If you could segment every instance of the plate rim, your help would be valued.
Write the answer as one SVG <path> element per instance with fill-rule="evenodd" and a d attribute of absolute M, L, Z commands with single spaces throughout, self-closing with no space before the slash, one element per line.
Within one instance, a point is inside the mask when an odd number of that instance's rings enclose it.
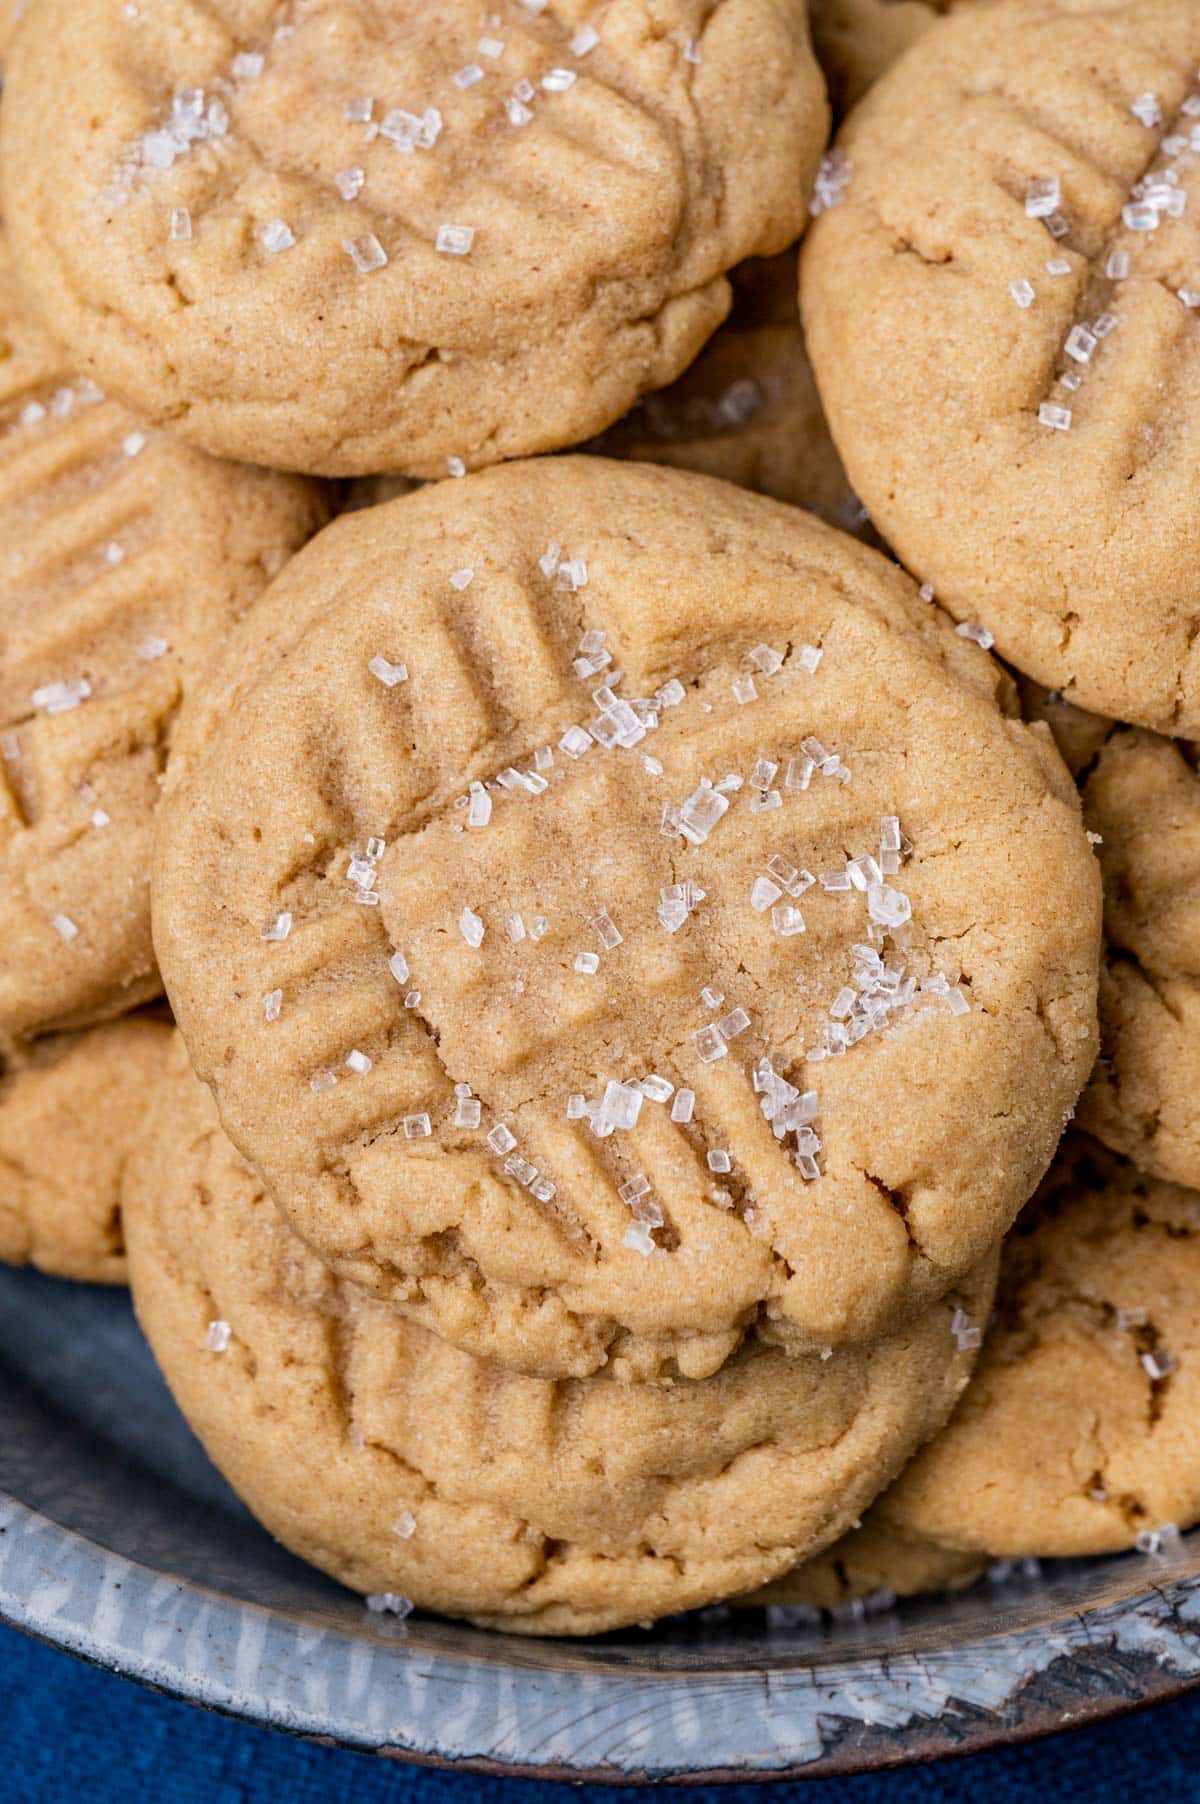
<path fill-rule="evenodd" d="M 0 1490 L 0 1621 L 90 1664 L 181 1702 L 328 1746 L 429 1767 L 507 1777 L 623 1785 L 748 1783 L 849 1776 L 1018 1744 L 1117 1717 L 1200 1689 L 1200 1573 L 1169 1579 L 1123 1601 L 1068 1615 L 1050 1628 L 1011 1630 L 916 1654 L 868 1655 L 768 1672 L 760 1664 L 716 1673 L 548 1672 L 412 1647 L 403 1632 L 369 1642 L 340 1627 L 305 1630 L 299 1617 L 169 1576 L 109 1550 Z M 343 1673 L 365 1660 L 369 1687 L 384 1683 L 403 1706 L 386 1738 L 345 1717 L 347 1708 L 300 1703 L 307 1680 L 282 1657 L 297 1658 L 302 1630 Z M 469 1722 L 439 1745 L 427 1726 L 445 1720 L 433 1692 L 443 1694 L 451 1718 L 466 1669 L 506 1703 L 525 1743 L 544 1738 L 545 1756 L 531 1761 L 518 1747 L 468 1744 Z M 171 1642 L 170 1599 L 195 1613 L 209 1664 L 149 1654 L 121 1640 L 121 1622 L 157 1620 Z M 902 1722 L 863 1721 L 821 1690 L 823 1670 L 847 1690 L 878 1685 L 885 1716 L 904 1696 L 911 1708 Z M 762 1738 L 756 1751 L 726 1760 L 721 1715 L 732 1697 L 758 1726 Z M 651 1728 L 666 1726 L 671 1753 L 647 1747 L 641 1759 L 619 1739 L 623 1711 L 640 1711 Z M 42 1573 L 53 1553 L 52 1603 L 40 1608 L 8 1578 L 29 1561 Z M 598 1760 L 561 1742 L 583 1727 L 606 1751 Z M 975 1677 L 961 1692 L 939 1668 L 956 1661 Z M 707 1753 L 716 1709 L 718 1745 L 707 1760 L 689 1734 L 700 1723 Z M 1006 1670 L 1014 1680 L 992 1705 L 980 1702 Z M 562 1722 L 564 1686 L 586 1707 Z M 269 1666 L 282 1692 L 254 1681 Z M 1097 1688 L 1096 1673 L 1108 1661 L 1112 1685 Z M 245 1670 L 243 1636 L 258 1664 Z M 282 1643 L 265 1659 L 272 1632 Z M 792 1752 L 778 1742 L 790 1733 Z"/>

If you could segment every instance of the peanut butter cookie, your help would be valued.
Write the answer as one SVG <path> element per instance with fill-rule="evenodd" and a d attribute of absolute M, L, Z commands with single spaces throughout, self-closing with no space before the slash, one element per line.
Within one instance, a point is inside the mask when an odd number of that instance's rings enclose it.
<path fill-rule="evenodd" d="M 1085 1136 L 1068 1138 L 1040 1194 L 1005 1243 L 995 1315 L 977 1369 L 948 1428 L 920 1454 L 876 1509 L 890 1527 L 955 1548 L 1011 1557 L 1097 1554 L 1123 1549 L 1200 1520 L 1200 1443 L 1195 1432 L 1200 1388 L 1200 1193 L 1147 1177 Z"/>
<path fill-rule="evenodd" d="M 141 423 L 70 369 L 22 300 L 0 240 L 0 942 L 0 1054 L 20 1039 L 121 1014 L 159 991 L 150 936 L 149 883 L 153 814 L 181 695 L 233 622 L 325 516 L 321 498 L 307 482 L 216 461 Z"/>
<path fill-rule="evenodd" d="M 805 0 L 496 1 L 490 14 L 471 0 L 265 0 L 166 0 L 134 10 L 119 0 L 42 0 L 9 57 L 4 115 L 6 209 L 23 272 L 47 317 L 90 375 L 213 453 L 335 476 L 393 470 L 427 476 L 583 441 L 686 368 L 729 308 L 728 269 L 748 256 L 778 252 L 799 236 L 829 121 L 823 81 L 810 48 Z"/>
<path fill-rule="evenodd" d="M 944 1420 L 967 1377 L 971 1357 L 953 1333 L 954 1306 L 944 1299 L 874 1346 L 794 1357 L 752 1344 L 708 1381 L 622 1387 L 600 1379 L 553 1382 L 517 1376 L 465 1354 L 332 1276 L 283 1223 L 263 1189 L 221 1131 L 211 1099 L 180 1058 L 174 1060 L 125 1194 L 131 1277 L 139 1317 L 181 1408 L 223 1472 L 277 1539 L 386 1609 L 419 1606 L 528 1634 L 588 1634 L 711 1601 L 777 1575 L 848 1525 L 913 1448 Z M 994 1281 L 994 1256 L 970 1281 L 960 1307 L 985 1315 Z"/>
<path fill-rule="evenodd" d="M 958 619 L 988 634 L 1016 666 L 1086 709 L 1183 737 L 1200 738 L 1200 518 L 1193 502 L 1200 476 L 1200 240 L 1197 227 L 1200 8 L 1185 0 L 1001 0 L 940 21 L 866 96 L 838 137 L 836 179 L 802 260 L 806 338 L 829 421 L 852 484 L 890 545 Z"/>
<path fill-rule="evenodd" d="M 0 1074 L 0 1261 L 17 1265 L 31 1264 L 52 1275 L 99 1283 L 124 1283 L 125 1266 L 120 1214 L 120 1190 L 125 1167 L 142 1125 L 170 1037 L 169 1026 L 144 1013 L 74 1034 L 45 1036 Z"/>
<path fill-rule="evenodd" d="M 835 525 L 853 530 L 866 518 L 851 490 L 825 422 L 798 319 L 796 254 L 790 252 L 775 259 L 749 262 L 731 273 L 735 301 L 730 316 L 692 366 L 674 385 L 649 395 L 594 445 L 601 454 L 669 465 L 712 475 L 810 510 Z"/>
<path fill-rule="evenodd" d="M 999 710 L 1010 691 L 996 667 L 883 558 L 800 512 L 697 475 L 582 456 L 507 466 L 339 519 L 288 567 L 235 636 L 176 741 L 156 862 L 154 940 L 195 1068 L 215 1089 L 227 1129 L 298 1231 L 336 1269 L 465 1347 L 541 1375 L 713 1373 L 753 1326 L 799 1350 L 872 1337 L 954 1285 L 1004 1232 L 1042 1173 L 1094 1056 L 1100 885 L 1068 777 L 1047 739 Z"/>

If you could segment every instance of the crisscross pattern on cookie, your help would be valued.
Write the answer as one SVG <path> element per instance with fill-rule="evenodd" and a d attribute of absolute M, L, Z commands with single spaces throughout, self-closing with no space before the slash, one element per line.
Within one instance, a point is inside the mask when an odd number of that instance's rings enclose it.
<path fill-rule="evenodd" d="M 268 1528 L 303 1556 L 401 1614 L 415 1604 L 532 1633 L 588 1633 L 701 1604 L 777 1574 L 838 1534 L 952 1409 L 976 1353 L 951 1331 L 956 1312 L 986 1317 L 994 1285 L 994 1252 L 962 1288 L 879 1342 L 799 1357 L 750 1345 L 705 1383 L 620 1386 L 598 1379 L 544 1382 L 474 1358 L 336 1279 L 287 1228 L 258 1180 L 219 1130 L 211 1099 L 180 1057 L 169 1056 L 156 1116 L 133 1162 L 125 1195 L 132 1281 L 140 1320 L 181 1406 L 216 1462 Z"/>
<path fill-rule="evenodd" d="M 1183 0 L 1131 0 L 1097 9 L 1059 0 L 1009 0 L 942 23 L 873 92 L 839 140 L 846 179 L 841 203 L 823 213 L 805 262 L 805 314 L 814 369 L 852 483 L 892 544 L 958 618 L 986 625 L 1007 658 L 1085 707 L 1171 732 L 1193 735 L 1200 717 L 1193 493 L 1197 476 L 1195 418 L 1200 402 L 1200 248 L 1195 215 L 1200 137 L 1200 16 Z"/>
<path fill-rule="evenodd" d="M 535 1371 L 708 1372 L 752 1326 L 807 1347 L 860 1336 L 947 1287 L 998 1235 L 1037 1177 L 1091 1057 L 1098 886 L 1065 777 L 995 705 L 996 671 L 876 556 L 803 517 L 696 477 L 587 459 L 517 466 L 340 521 L 273 587 L 191 721 L 160 851 L 157 938 L 169 989 L 198 1069 L 215 1083 L 227 1125 L 297 1226 L 339 1270 L 415 1310 L 452 1338 Z"/>
<path fill-rule="evenodd" d="M 86 379 L 75 376 L 20 302 L 5 252 L 0 245 L 0 930 L 0 1043 L 126 1009 L 158 989 L 149 931 L 151 822 L 185 675 L 204 660 L 232 620 L 317 524 L 320 503 L 302 482 L 221 466 L 148 430 Z"/>
<path fill-rule="evenodd" d="M 94 343 L 111 387 L 220 453 L 339 475 L 400 468 L 420 476 L 583 440 L 686 367 L 729 307 L 725 271 L 746 255 L 779 251 L 798 235 L 828 116 L 801 0 L 620 0 L 599 10 L 574 0 L 537 7 L 501 0 L 489 16 L 469 0 L 385 0 L 255 0 L 168 0 L 149 20 L 114 1 L 49 0 L 53 17 L 33 21 L 10 71 L 4 129 L 26 173 L 8 210 L 31 276 L 68 341 Z M 105 97 L 66 119 L 80 66 Z M 70 138 L 78 149 L 61 181 L 41 178 Z M 745 92 L 755 93 L 755 129 L 743 127 Z"/>

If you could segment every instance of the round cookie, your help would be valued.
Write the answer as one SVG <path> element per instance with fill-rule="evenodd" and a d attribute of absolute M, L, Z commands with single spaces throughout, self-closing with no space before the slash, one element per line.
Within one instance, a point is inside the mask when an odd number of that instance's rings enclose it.
<path fill-rule="evenodd" d="M 168 1024 L 144 1013 L 117 1022 L 40 1040 L 0 1075 L 0 1262 L 34 1266 L 51 1275 L 97 1283 L 124 1283 L 125 1263 L 120 1214 L 120 1190 L 126 1164 L 139 1135 L 170 1037 Z"/>
<path fill-rule="evenodd" d="M 155 945 L 196 1070 L 215 1087 L 225 1126 L 299 1232 L 342 1275 L 401 1305 L 456 1343 L 541 1376 L 710 1374 L 754 1327 L 801 1350 L 869 1337 L 947 1289 L 1000 1237 L 1038 1180 L 1094 1057 L 1100 886 L 1068 777 L 1047 739 L 998 711 L 1004 678 L 890 563 L 801 512 L 693 474 L 584 456 L 510 465 L 339 519 L 285 571 L 244 624 L 183 727 L 172 760 L 155 870 Z"/>
<path fill-rule="evenodd" d="M 982 1576 L 988 1564 L 986 1555 L 942 1546 L 907 1534 L 887 1522 L 876 1507 L 848 1534 L 811 1560 L 736 1602 L 744 1608 L 803 1607 L 834 1611 L 853 1605 L 964 1588 Z"/>
<path fill-rule="evenodd" d="M 729 308 L 728 269 L 748 256 L 778 252 L 798 236 L 829 122 L 823 82 L 810 48 L 805 0 L 617 0 L 599 12 L 584 0 L 539 7 L 499 0 L 490 17 L 472 0 L 441 0 L 433 27 L 425 0 L 297 0 L 288 8 L 219 0 L 200 17 L 182 0 L 131 17 L 122 0 L 41 0 L 10 58 L 3 124 L 7 212 L 25 277 L 54 327 L 98 381 L 213 452 L 335 476 L 398 470 L 423 477 L 579 442 L 685 369 Z"/>
<path fill-rule="evenodd" d="M 841 113 L 853 105 L 912 44 L 916 42 L 951 4 L 951 0 L 811 0 L 810 13 L 814 47 L 827 79 L 835 109 Z"/>
<path fill-rule="evenodd" d="M 1200 472 L 1200 325 L 1191 303 L 1200 257 L 1196 220 L 1197 157 L 1189 147 L 1200 90 L 1200 10 L 1188 0 L 1122 0 L 1099 9 L 1087 0 L 1002 0 L 941 21 L 856 107 L 838 139 L 840 201 L 821 213 L 802 260 L 802 304 L 809 349 L 831 428 L 856 492 L 897 554 L 959 619 L 988 629 L 1005 658 L 1084 708 L 1186 737 L 1200 736 L 1200 519 L 1192 502 Z"/>
<path fill-rule="evenodd" d="M 0 240 L 0 827 L 0 1049 L 34 1034 L 116 1015 L 158 993 L 150 933 L 149 884 L 153 813 L 182 691 L 250 601 L 321 521 L 324 510 L 316 491 L 303 481 L 217 462 L 142 424 L 72 371 L 21 301 L 4 245 Z"/>
<path fill-rule="evenodd" d="M 711 475 L 807 509 L 834 524 L 851 529 L 863 519 L 826 426 L 798 320 L 796 257 L 793 251 L 774 259 L 749 263 L 732 272 L 734 303 L 729 320 L 716 334 L 690 369 L 669 388 L 650 395 L 594 445 L 600 454 L 665 464 Z"/>
<path fill-rule="evenodd" d="M 1138 1535 L 1200 1520 L 1200 1447 L 1195 1430 L 1200 1395 L 1200 1193 L 1148 1177 L 1081 1134 L 1067 1140 L 1042 1190 L 1004 1245 L 995 1313 L 976 1372 L 949 1426 L 915 1460 L 876 1509 L 890 1527 L 955 1548 L 1007 1557 L 1099 1554 L 1131 1547 Z"/>
<path fill-rule="evenodd" d="M 154 1126 L 132 1168 L 125 1201 L 133 1292 L 140 1320 L 180 1405 L 217 1464 L 271 1532 L 296 1552 L 358 1590 L 525 1633 L 587 1634 L 709 1602 L 777 1574 L 844 1528 L 912 1449 L 946 1418 L 968 1375 L 971 1355 L 958 1347 L 947 1300 L 875 1346 L 793 1358 L 760 1345 L 744 1350 L 711 1380 L 654 1387 L 521 1378 L 463 1353 L 334 1277 L 293 1235 L 220 1129 L 210 1097 L 177 1056 L 166 1075 Z M 962 1305 L 976 1316 L 988 1310 L 995 1259 L 973 1278 Z"/>
<path fill-rule="evenodd" d="M 1078 1111 L 1081 1124 L 1105 1143 L 1155 1175 L 1200 1189 L 1200 782 L 1194 746 L 1133 729 L 1112 728 L 1086 780 L 1083 793 L 1086 825 L 1098 836 L 1097 852 L 1103 877 L 1105 946 L 1100 983 L 1101 1057 Z"/>

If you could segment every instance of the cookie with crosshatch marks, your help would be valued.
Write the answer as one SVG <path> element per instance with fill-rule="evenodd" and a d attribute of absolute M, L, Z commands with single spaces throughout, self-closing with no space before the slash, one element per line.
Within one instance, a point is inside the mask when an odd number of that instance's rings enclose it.
<path fill-rule="evenodd" d="M 1139 1543 L 1149 1549 L 1200 1519 L 1200 1444 L 1195 1431 L 1200 1395 L 1200 1193 L 1144 1175 L 1085 1135 L 1070 1134 L 1042 1188 L 1004 1244 L 994 1316 L 974 1375 L 949 1425 L 926 1447 L 871 1513 L 889 1526 L 949 1547 L 1006 1557 L 1083 1555 L 1117 1551 Z"/>
<path fill-rule="evenodd" d="M 999 711 L 1010 692 L 998 669 L 884 559 L 801 512 L 694 474 L 583 456 L 510 465 L 339 519 L 292 563 L 246 621 L 180 730 L 155 857 L 155 937 L 166 984 L 198 1071 L 214 1085 L 226 1127 L 300 1233 L 338 1270 L 464 1346 L 547 1376 L 607 1370 L 623 1377 L 712 1373 L 753 1327 L 796 1349 L 866 1338 L 948 1289 L 1004 1231 L 1040 1176 L 1094 1055 L 1099 882 L 1068 778 L 1048 739 Z"/>
<path fill-rule="evenodd" d="M 45 1035 L 0 1071 L 0 1262 L 35 1266 L 52 1275 L 95 1283 L 121 1283 L 126 1276 L 119 1200 L 123 1174 L 154 1092 L 170 1038 L 169 1025 L 145 1011 L 73 1034 Z"/>
<path fill-rule="evenodd" d="M 260 1182 L 221 1131 L 211 1097 L 177 1055 L 168 1061 L 154 1118 L 133 1163 L 124 1195 L 131 1282 L 139 1318 L 179 1404 L 218 1465 L 271 1532 L 295 1551 L 384 1607 L 420 1606 L 525 1633 L 587 1634 L 709 1602 L 775 1576 L 845 1528 L 915 1448 L 944 1422 L 967 1380 L 975 1354 L 953 1332 L 955 1307 L 986 1316 L 994 1283 L 995 1253 L 968 1279 L 958 1303 L 942 1298 L 877 1343 L 794 1357 L 752 1342 L 707 1381 L 621 1387 L 599 1378 L 550 1381 L 516 1375 L 461 1351 L 335 1276 L 287 1229 Z"/>
<path fill-rule="evenodd" d="M 323 502 L 307 482 L 216 461 L 143 424 L 72 370 L 24 305 L 0 240 L 0 945 L 0 1051 L 29 1036 L 122 1013 L 159 992 L 150 934 L 149 879 L 153 813 L 181 694 L 234 620 L 324 517 Z"/>
<path fill-rule="evenodd" d="M 829 119 L 823 81 L 810 49 L 805 0 L 684 0 L 497 0 L 492 15 L 468 0 L 293 0 L 127 8 L 121 0 L 44 0 L 19 34 L 9 65 L 2 127 L 7 159 L 5 204 L 25 276 L 55 328 L 97 380 L 213 452 L 335 476 L 398 470 L 422 477 L 582 441 L 685 368 L 729 309 L 728 270 L 746 256 L 779 252 L 799 235 Z"/>
<path fill-rule="evenodd" d="M 1004 657 L 1084 708 L 1186 737 L 1200 736 L 1200 524 L 1194 498 L 1200 474 L 1200 182 L 1200 9 L 1188 0 L 999 0 L 938 23 L 868 94 L 839 135 L 839 194 L 817 221 L 802 261 L 802 300 L 808 346 L 831 427 L 854 489 L 897 554 L 959 619 L 987 628 Z"/>

